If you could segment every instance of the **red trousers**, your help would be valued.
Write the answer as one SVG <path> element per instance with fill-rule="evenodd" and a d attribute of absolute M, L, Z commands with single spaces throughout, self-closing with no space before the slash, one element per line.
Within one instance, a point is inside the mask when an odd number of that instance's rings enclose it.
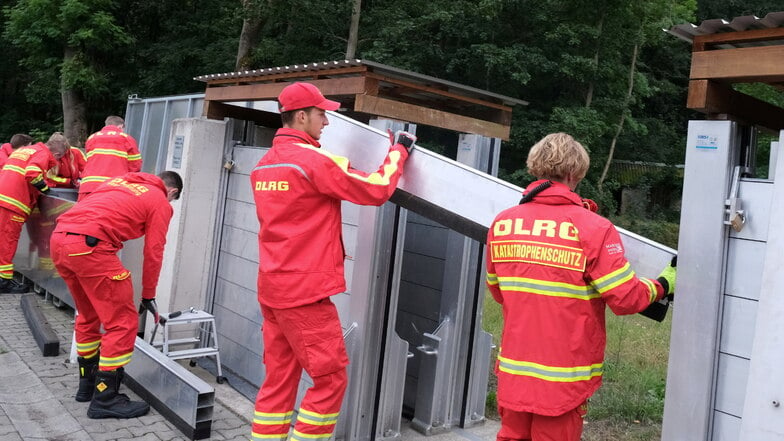
<path fill-rule="evenodd" d="M 587 402 L 560 416 L 545 416 L 527 412 L 521 412 L 498 406 L 501 418 L 501 428 L 497 435 L 497 441 L 580 441 L 583 427 L 583 422 L 587 409 Z"/>
<path fill-rule="evenodd" d="M 56 268 L 66 283 L 73 298 L 78 314 L 74 325 L 78 356 L 90 358 L 100 351 L 99 369 L 106 371 L 114 370 L 125 365 L 130 361 L 138 328 L 138 317 L 134 302 L 132 282 L 129 271 L 125 269 L 117 255 L 119 248 L 101 240 L 94 248 L 85 244 L 85 236 L 58 232 L 54 232 L 50 244 L 53 261 Z M 101 325 L 106 333 L 101 334 Z"/>
<path fill-rule="evenodd" d="M 8 209 L 0 207 L 0 239 L 0 269 L 0 278 L 5 279 L 12 279 L 14 271 L 13 261 L 17 248 L 23 225 L 27 218 L 27 216 L 19 214 Z"/>
<path fill-rule="evenodd" d="M 301 441 L 327 440 L 334 432 L 347 383 L 346 367 L 348 360 L 337 310 L 328 297 L 318 302 L 290 309 L 275 309 L 261 306 L 263 321 L 262 330 L 264 346 L 263 360 L 266 368 L 265 378 L 256 399 L 254 419 L 252 426 L 252 440 L 278 441 L 287 440 L 293 414 L 299 384 L 303 369 L 313 379 L 313 386 L 308 389 L 301 402 L 291 439 Z"/>

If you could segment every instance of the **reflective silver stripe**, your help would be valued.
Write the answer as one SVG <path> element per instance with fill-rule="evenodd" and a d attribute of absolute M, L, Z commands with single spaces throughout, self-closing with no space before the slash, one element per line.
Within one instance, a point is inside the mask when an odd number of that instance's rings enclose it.
<path fill-rule="evenodd" d="M 498 278 L 496 274 L 487 273 L 487 275 L 486 279 L 487 283 L 492 285 L 496 285 L 500 282 L 498 282 Z"/>
<path fill-rule="evenodd" d="M 285 167 L 294 169 L 301 173 L 304 176 L 306 180 L 310 181 L 309 177 L 304 170 L 299 166 L 295 164 L 284 163 L 282 164 L 273 164 L 258 166 L 252 170 L 255 171 L 265 169 Z"/>
<path fill-rule="evenodd" d="M 594 288 L 601 293 L 606 292 L 615 287 L 624 283 L 634 277 L 635 274 L 628 261 L 623 267 L 605 276 L 595 280 L 592 283 Z"/>
<path fill-rule="evenodd" d="M 293 414 L 293 411 L 282 413 L 267 413 L 256 411 L 255 410 L 254 415 L 253 423 L 263 425 L 279 425 L 288 424 L 291 422 L 291 418 Z"/>
<path fill-rule="evenodd" d="M 499 370 L 513 375 L 528 376 L 554 382 L 572 382 L 589 380 L 594 377 L 601 376 L 603 372 L 603 363 L 598 363 L 587 366 L 567 367 L 558 367 L 548 366 L 530 362 L 516 361 L 499 356 Z"/>
<path fill-rule="evenodd" d="M 302 409 L 300 407 L 297 420 L 304 424 L 319 426 L 332 425 L 337 423 L 339 413 L 325 414 L 320 414 Z"/>
<path fill-rule="evenodd" d="M 527 293 L 561 297 L 573 298 L 583 300 L 589 300 L 600 297 L 600 294 L 589 285 L 583 285 L 585 286 L 564 283 L 516 277 L 498 277 L 499 285 L 502 290 L 523 292 Z"/>

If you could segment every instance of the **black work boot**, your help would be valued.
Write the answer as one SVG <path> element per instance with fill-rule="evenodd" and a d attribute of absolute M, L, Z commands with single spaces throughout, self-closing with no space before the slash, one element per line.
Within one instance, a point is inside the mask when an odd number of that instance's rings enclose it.
<path fill-rule="evenodd" d="M 0 279 L 0 293 L 9 293 L 13 294 L 26 293 L 30 291 L 30 287 L 25 284 L 16 281 L 12 279 Z"/>
<path fill-rule="evenodd" d="M 85 359 L 84 357 L 78 357 L 79 371 L 79 386 L 75 398 L 79 402 L 86 402 L 91 400 L 94 392 L 96 374 L 100 357 L 97 355 L 89 359 Z"/>
<path fill-rule="evenodd" d="M 131 401 L 127 395 L 118 393 L 121 379 L 121 373 L 116 370 L 112 371 L 99 371 L 96 373 L 94 394 L 86 415 L 91 419 L 112 418 L 132 418 L 144 415 L 148 412 L 150 407 L 147 403 L 138 401 Z"/>

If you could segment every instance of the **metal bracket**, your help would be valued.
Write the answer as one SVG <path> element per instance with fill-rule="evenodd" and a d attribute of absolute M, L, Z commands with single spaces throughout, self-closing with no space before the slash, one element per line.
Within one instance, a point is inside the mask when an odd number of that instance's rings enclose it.
<path fill-rule="evenodd" d="M 725 201 L 725 217 L 723 221 L 724 225 L 730 225 L 736 232 L 740 232 L 743 228 L 747 219 L 747 215 L 742 208 L 742 200 L 738 197 L 740 181 L 740 176 L 742 167 L 738 165 L 734 167 L 732 180 L 729 197 Z"/>

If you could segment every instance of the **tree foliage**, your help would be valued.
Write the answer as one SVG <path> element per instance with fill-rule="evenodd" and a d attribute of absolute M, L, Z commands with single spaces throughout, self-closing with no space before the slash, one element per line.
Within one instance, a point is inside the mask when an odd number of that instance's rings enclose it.
<path fill-rule="evenodd" d="M 529 147 L 548 132 L 563 131 L 572 134 L 590 150 L 593 165 L 580 190 L 604 202 L 608 215 L 617 205 L 619 184 L 611 171 L 600 190 L 598 183 L 608 159 L 677 164 L 682 162 L 687 120 L 696 116 L 684 108 L 691 47 L 661 30 L 675 24 L 754 14 L 760 17 L 781 7 L 770 0 L 651 0 L 637 3 L 624 0 L 409 0 L 233 0 L 0 0 L 3 7 L 1 45 L 3 83 L 0 94 L 6 107 L 0 117 L 0 138 L 7 139 L 14 132 L 60 128 L 64 122 L 61 102 L 63 89 L 76 90 L 85 103 L 89 129 L 96 129 L 108 113 L 123 113 L 128 95 L 155 96 L 202 91 L 203 84 L 192 80 L 195 76 L 244 68 L 270 67 L 342 59 L 354 43 L 357 57 L 526 100 L 531 104 L 514 108 L 511 139 L 502 146 L 501 176 L 521 185 L 527 182 L 524 163 Z M 248 22 L 256 26 L 240 61 L 237 57 L 240 36 Z M 771 102 L 782 99 L 780 93 L 751 85 L 747 89 Z M 357 40 L 349 45 L 353 7 L 360 4 Z"/>

